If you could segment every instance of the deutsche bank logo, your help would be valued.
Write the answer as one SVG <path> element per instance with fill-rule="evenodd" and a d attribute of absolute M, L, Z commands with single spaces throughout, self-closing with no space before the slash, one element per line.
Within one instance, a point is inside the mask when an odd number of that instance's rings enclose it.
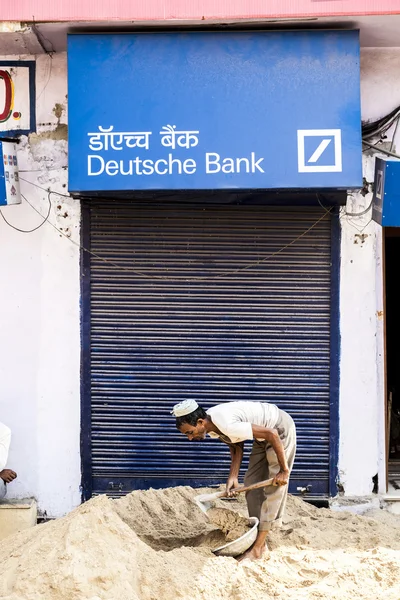
<path fill-rule="evenodd" d="M 298 157 L 298 173 L 311 172 L 342 172 L 342 154 L 341 133 L 340 129 L 312 129 L 308 130 L 297 130 Z"/>
<path fill-rule="evenodd" d="M 377 199 L 382 200 L 383 186 L 383 170 L 378 169 L 376 175 L 375 196 Z"/>

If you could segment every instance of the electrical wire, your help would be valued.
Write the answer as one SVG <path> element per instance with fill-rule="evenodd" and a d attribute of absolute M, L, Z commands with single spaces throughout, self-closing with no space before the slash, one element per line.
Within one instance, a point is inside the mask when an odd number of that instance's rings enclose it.
<path fill-rule="evenodd" d="M 396 124 L 392 137 L 391 146 L 390 144 L 390 149 L 391 153 L 393 151 L 394 143 L 397 133 L 399 125 L 400 119 L 400 115 L 397 119 Z"/>
<path fill-rule="evenodd" d="M 400 116 L 400 107 L 397 107 L 390 113 L 384 117 L 372 123 L 364 124 L 362 126 L 362 144 L 385 155 L 400 159 L 400 155 L 392 151 L 394 146 L 395 137 L 399 126 Z M 396 121 L 395 129 L 391 141 L 390 150 L 387 150 L 366 140 L 379 136 L 380 136 L 382 142 L 382 136 L 392 125 Z M 359 217 L 364 215 L 370 211 L 373 203 L 373 197 L 370 203 L 366 209 L 358 213 L 352 213 L 345 211 L 344 215 L 348 217 Z M 362 228 L 362 232 L 367 227 L 372 220 L 372 217 L 369 222 Z"/>
<path fill-rule="evenodd" d="M 388 150 L 382 148 L 375 144 L 371 144 L 371 143 L 364 140 L 362 140 L 362 143 L 373 149 L 375 149 L 382 153 L 386 154 L 393 157 L 398 158 L 400 159 L 400 155 L 397 154 Z"/>
<path fill-rule="evenodd" d="M 293 240 L 281 248 L 277 251 L 272 253 L 260 260 L 243 267 L 234 270 L 224 272 L 214 276 L 197 277 L 173 276 L 158 276 L 150 275 L 132 267 L 126 267 L 109 260 L 86 248 L 81 244 L 75 241 L 68 235 L 57 227 L 49 220 L 49 216 L 51 208 L 51 194 L 64 195 L 47 189 L 49 201 L 49 210 L 47 215 L 39 226 L 30 231 L 22 230 L 13 226 L 5 220 L 8 225 L 13 228 L 24 233 L 29 233 L 41 227 L 44 223 L 48 223 L 59 235 L 63 236 L 82 251 L 86 252 L 95 258 L 122 271 L 135 273 L 137 275 L 144 278 L 158 280 L 171 281 L 184 280 L 188 282 L 197 281 L 205 281 L 219 279 L 249 270 L 258 266 L 278 255 L 288 248 L 292 246 L 316 227 L 326 216 L 331 214 L 332 210 L 324 207 L 324 214 L 308 228 Z M 24 199 L 35 212 L 43 217 L 39 210 L 24 196 L 21 195 Z M 40 187 L 35 184 L 31 184 Z"/>
<path fill-rule="evenodd" d="M 320 195 L 317 193 L 316 192 L 316 197 L 318 202 L 321 207 L 326 213 L 330 214 L 330 210 L 325 206 L 322 203 L 320 199 Z"/>
<path fill-rule="evenodd" d="M 31 185 L 37 188 L 50 194 L 55 194 L 59 196 L 71 199 L 71 196 L 68 194 L 64 194 L 60 192 L 54 191 L 39 185 L 26 179 L 22 177 L 19 177 L 20 180 L 30 184 Z"/>
<path fill-rule="evenodd" d="M 400 118 L 400 105 L 394 109 L 388 114 L 381 118 L 373 122 L 365 123 L 367 122 L 362 123 L 362 135 L 363 139 L 367 139 L 375 137 L 384 133 L 392 126 L 396 119 Z"/>
<path fill-rule="evenodd" d="M 56 227 L 51 221 L 47 221 L 56 231 L 67 239 L 73 244 L 97 259 L 122 271 L 128 272 L 132 272 L 141 277 L 149 279 L 168 281 L 184 280 L 188 282 L 197 281 L 206 281 L 224 278 L 225 277 L 254 268 L 262 264 L 281 253 L 288 248 L 293 245 L 318 225 L 326 216 L 326 213 L 296 238 L 286 245 L 275 252 L 254 263 L 250 263 L 245 267 L 240 268 L 233 271 L 227 271 L 214 276 L 197 277 L 175 276 L 156 276 L 147 274 L 132 267 L 125 267 L 107 259 L 88 249 L 73 240 L 67 235 Z M 332 211 L 327 211 L 328 215 Z M 36 209 L 31 205 L 34 210 Z"/>
<path fill-rule="evenodd" d="M 110 261 L 77 243 L 68 235 L 63 231 L 56 227 L 49 219 L 51 208 L 51 194 L 70 199 L 70 195 L 48 189 L 20 176 L 21 180 L 43 191 L 47 192 L 49 204 L 47 214 L 45 218 L 25 196 L 21 194 L 22 198 L 27 202 L 32 209 L 44 219 L 37 227 L 28 230 L 24 230 L 13 225 L 6 219 L 0 208 L 0 214 L 6 224 L 15 230 L 22 233 L 32 233 L 41 228 L 46 222 L 61 235 L 67 239 L 81 250 L 88 253 L 95 258 L 120 270 L 132 272 L 142 277 L 161 280 L 171 280 L 184 279 L 187 281 L 201 281 L 213 279 L 218 279 L 245 271 L 258 266 L 278 255 L 309 233 L 321 221 L 332 212 L 332 208 L 328 209 L 323 205 L 318 194 L 316 194 L 317 200 L 325 214 L 295 239 L 277 251 L 254 263 L 250 263 L 245 267 L 240 268 L 233 271 L 228 271 L 215 276 L 197 277 L 185 278 L 187 277 L 176 277 L 154 276 L 144 273 L 132 267 L 126 267 Z M 398 129 L 400 117 L 400 107 L 397 107 L 389 114 L 374 122 L 362 124 L 362 143 L 372 149 L 374 149 L 387 155 L 400 159 L 400 155 L 392 152 L 394 137 Z M 384 134 L 393 124 L 397 120 L 390 150 L 386 150 L 368 141 L 368 139 Z M 360 217 L 368 213 L 372 205 L 372 199 L 367 208 L 357 213 L 350 213 L 345 210 L 342 217 Z M 44 93 L 51 75 L 52 66 L 51 55 L 50 57 L 50 66 L 48 79 L 39 97 Z"/>
<path fill-rule="evenodd" d="M 343 214 L 341 218 L 345 216 L 352 217 L 359 217 L 364 215 L 369 212 L 371 208 L 373 203 L 373 198 L 367 208 L 362 211 L 358 213 L 351 213 L 344 210 Z M 327 208 L 323 205 L 320 199 L 320 196 L 317 192 L 316 196 L 318 202 L 323 209 L 327 212 L 329 212 Z"/>
<path fill-rule="evenodd" d="M 400 117 L 400 105 L 387 115 L 376 121 L 369 123 L 362 123 L 362 143 L 371 149 L 377 150 L 382 153 L 389 156 L 400 159 L 400 155 L 394 152 L 393 149 L 395 139 L 399 125 Z M 395 129 L 391 141 L 390 150 L 383 149 L 376 144 L 370 142 L 369 140 L 373 138 L 379 137 L 381 142 L 384 137 L 384 134 L 391 128 L 396 121 Z"/>
<path fill-rule="evenodd" d="M 38 96 L 36 100 L 37 103 L 47 88 L 49 84 L 51 78 L 52 70 L 53 65 L 52 54 L 47 52 L 46 48 L 45 51 L 47 55 L 49 58 L 49 70 L 48 77 L 46 83 L 41 91 Z"/>
<path fill-rule="evenodd" d="M 70 200 L 74 200 L 75 198 L 68 194 L 66 194 L 49 189 L 51 188 L 46 188 L 31 181 L 20 176 L 20 180 L 25 182 L 43 191 L 48 192 L 51 194 L 66 198 Z M 161 196 L 162 200 L 172 198 L 176 198 L 176 193 L 172 194 L 166 194 Z M 186 200 L 195 200 L 199 198 L 195 196 L 191 197 L 185 196 Z M 89 200 L 94 199 L 98 199 L 98 197 L 93 198 L 89 196 L 85 196 L 85 199 Z M 22 172 L 34 172 L 36 171 L 27 170 L 25 171 L 19 171 Z M 149 199 L 155 199 L 152 195 Z"/>
<path fill-rule="evenodd" d="M 51 210 L 51 206 L 50 191 L 48 194 L 48 198 L 49 204 L 48 211 L 46 217 L 43 217 L 43 216 L 40 212 L 35 209 L 34 209 L 43 219 L 43 220 L 39 225 L 34 228 L 29 230 L 25 230 L 17 227 L 11 224 L 5 217 L 3 213 L 0 208 L 0 213 L 3 219 L 6 223 L 9 226 L 13 229 L 19 232 L 24 233 L 32 233 L 36 231 L 42 227 L 48 221 L 50 214 Z M 30 206 L 32 206 L 22 193 L 21 196 Z"/>
<path fill-rule="evenodd" d="M 392 151 L 393 150 L 395 138 L 398 130 L 400 118 L 400 107 L 397 107 L 387 115 L 380 119 L 374 122 L 365 124 L 362 125 L 362 143 L 368 147 L 386 155 L 399 159 L 400 159 L 400 155 Z M 395 129 L 391 140 L 390 151 L 380 147 L 376 144 L 371 143 L 368 139 L 380 136 L 382 142 L 382 135 L 396 122 Z M 368 207 L 359 213 L 353 213 L 345 212 L 345 216 L 352 217 L 359 217 L 368 213 L 372 206 L 373 202 L 373 197 Z M 362 228 L 362 232 L 367 227 L 372 220 L 372 217 L 369 222 Z"/>
<path fill-rule="evenodd" d="M 351 217 L 359 217 L 364 215 L 368 213 L 371 208 L 373 203 L 373 199 L 372 199 L 367 208 L 366 208 L 362 211 L 358 213 L 353 213 L 345 211 L 344 215 Z"/>
<path fill-rule="evenodd" d="M 56 227 L 52 222 L 48 220 L 51 208 L 51 194 L 56 195 L 70 199 L 72 196 L 47 189 L 35 183 L 20 177 L 21 180 L 26 182 L 43 191 L 47 191 L 50 204 L 48 214 L 42 224 L 33 230 L 34 231 L 40 227 L 46 222 L 54 228 L 57 232 L 83 251 L 104 263 L 126 272 L 132 272 L 141 277 L 149 279 L 162 280 L 170 280 L 174 281 L 183 279 L 188 282 L 195 281 L 202 281 L 219 279 L 254 268 L 266 262 L 279 254 L 294 244 L 312 230 L 326 215 L 330 215 L 334 209 L 324 206 L 318 193 L 316 195 L 317 200 L 325 214 L 306 230 L 291 242 L 275 252 L 254 263 L 251 263 L 245 267 L 240 268 L 233 271 L 227 271 L 214 276 L 196 277 L 177 277 L 155 276 L 144 273 L 132 267 L 125 267 L 107 259 L 97 254 L 71 239 L 71 237 L 61 230 Z M 343 214 L 340 218 L 349 217 L 360 217 L 368 213 L 372 205 L 373 201 L 372 199 L 368 207 L 358 213 L 350 213 L 345 210 Z M 24 199 L 41 217 L 43 215 L 24 197 Z M 360 230 L 357 228 L 357 231 L 364 231 L 371 221 L 371 220 Z M 348 220 L 349 225 L 353 224 Z"/>

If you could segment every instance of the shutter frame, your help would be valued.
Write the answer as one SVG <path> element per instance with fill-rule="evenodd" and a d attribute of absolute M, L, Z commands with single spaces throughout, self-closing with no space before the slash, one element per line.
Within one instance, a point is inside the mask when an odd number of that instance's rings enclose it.
<path fill-rule="evenodd" d="M 223 350 L 225 368 L 230 354 L 237 352 L 225 322 L 230 318 L 224 311 L 219 315 L 221 326 L 211 319 L 205 302 L 210 295 L 210 281 L 180 283 L 184 301 L 178 303 L 175 320 L 163 318 L 156 290 L 161 286 L 165 297 L 171 296 L 170 282 L 148 280 L 118 270 L 85 253 L 83 289 L 82 352 L 83 356 L 82 459 L 84 497 L 104 492 L 116 495 L 141 487 L 157 487 L 182 484 L 207 485 L 224 482 L 229 467 L 229 454 L 223 444 L 209 440 L 193 447 L 176 431 L 169 410 L 175 402 L 193 394 L 206 408 L 219 402 L 240 399 L 274 401 L 293 416 L 298 427 L 299 448 L 291 481 L 291 492 L 311 484 L 313 496 L 325 496 L 332 491 L 332 473 L 337 467 L 331 450 L 337 443 L 336 432 L 332 440 L 332 420 L 337 413 L 337 397 L 329 393 L 332 385 L 331 358 L 331 332 L 337 328 L 337 322 L 332 323 L 332 274 L 331 252 L 338 239 L 331 240 L 331 218 L 327 216 L 297 244 L 258 267 L 228 277 L 218 284 L 226 298 L 246 300 L 245 289 L 256 289 L 257 303 L 250 294 L 246 302 L 237 302 L 235 329 L 248 345 L 247 360 L 252 366 L 243 385 L 230 377 L 204 377 L 208 354 L 213 354 L 210 336 L 217 340 L 216 352 Z M 189 278 L 199 260 L 203 262 L 200 275 L 219 269 L 234 270 L 261 259 L 272 250 L 278 251 L 324 215 L 321 208 L 142 203 L 137 201 L 91 200 L 84 208 L 83 243 L 95 253 L 127 266 L 134 256 L 140 259 L 139 271 L 145 269 L 155 276 L 175 267 L 181 272 L 183 262 Z M 200 325 L 196 335 L 207 342 L 193 354 L 187 336 L 179 335 L 179 325 L 185 324 L 185 313 L 200 302 L 204 308 L 192 320 L 203 319 L 205 334 Z M 173 376 L 165 366 L 160 370 L 155 362 L 160 355 L 160 344 L 166 348 L 166 362 L 171 348 L 194 358 L 188 365 L 169 362 Z M 285 373 L 301 385 L 304 372 L 309 377 L 310 360 L 315 366 L 315 375 L 306 392 L 296 393 L 296 385 L 281 386 Z M 167 443 L 151 437 L 146 423 L 153 418 L 169 433 Z M 140 345 L 150 330 L 147 364 L 140 372 Z M 298 366 L 298 348 L 305 349 L 304 338 L 308 332 L 314 353 L 310 359 L 304 355 Z M 177 242 L 179 251 L 185 246 L 196 249 L 182 261 L 169 242 Z M 118 329 L 131 340 L 134 329 L 136 342 L 127 348 L 115 334 Z M 263 383 L 262 365 L 267 359 L 276 366 L 267 375 L 267 388 Z M 121 298 L 130 312 L 138 313 L 133 319 L 122 317 L 119 305 Z M 296 315 L 290 314 L 294 307 L 302 319 L 296 336 Z M 291 338 L 285 342 L 284 323 L 291 325 Z M 264 350 L 263 362 L 256 358 L 260 343 Z M 312 289 L 311 299 L 318 311 L 305 306 Z M 260 323 L 260 314 L 266 307 L 269 317 Z M 296 282 L 296 295 L 289 290 L 291 280 Z M 223 263 L 209 262 L 213 252 Z M 287 349 L 293 339 L 298 341 L 292 352 Z M 270 394 L 275 378 L 279 392 Z M 113 361 L 103 350 L 112 347 Z M 128 371 L 136 359 L 136 371 Z M 174 391 L 167 393 L 172 380 Z M 216 313 L 218 301 L 210 310 Z M 321 398 L 321 380 L 325 390 Z M 232 370 L 241 364 L 236 360 Z M 191 364 L 192 376 L 187 376 Z M 267 235 L 262 229 L 267 224 Z"/>

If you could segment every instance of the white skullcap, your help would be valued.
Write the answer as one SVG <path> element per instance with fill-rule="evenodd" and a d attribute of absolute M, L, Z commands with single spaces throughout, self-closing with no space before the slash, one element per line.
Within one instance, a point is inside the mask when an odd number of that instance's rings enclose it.
<path fill-rule="evenodd" d="M 199 406 L 197 402 L 193 399 L 188 399 L 179 403 L 174 406 L 171 412 L 175 417 L 180 417 L 185 416 L 195 411 Z"/>

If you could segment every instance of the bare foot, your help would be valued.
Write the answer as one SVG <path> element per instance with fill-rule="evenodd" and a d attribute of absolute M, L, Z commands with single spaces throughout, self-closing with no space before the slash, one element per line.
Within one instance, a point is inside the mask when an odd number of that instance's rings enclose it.
<path fill-rule="evenodd" d="M 263 546 L 258 546 L 254 545 L 251 549 L 244 553 L 238 560 L 238 562 L 241 562 L 247 560 L 253 561 L 261 559 L 267 552 L 267 548 L 266 544 L 261 545 Z"/>

